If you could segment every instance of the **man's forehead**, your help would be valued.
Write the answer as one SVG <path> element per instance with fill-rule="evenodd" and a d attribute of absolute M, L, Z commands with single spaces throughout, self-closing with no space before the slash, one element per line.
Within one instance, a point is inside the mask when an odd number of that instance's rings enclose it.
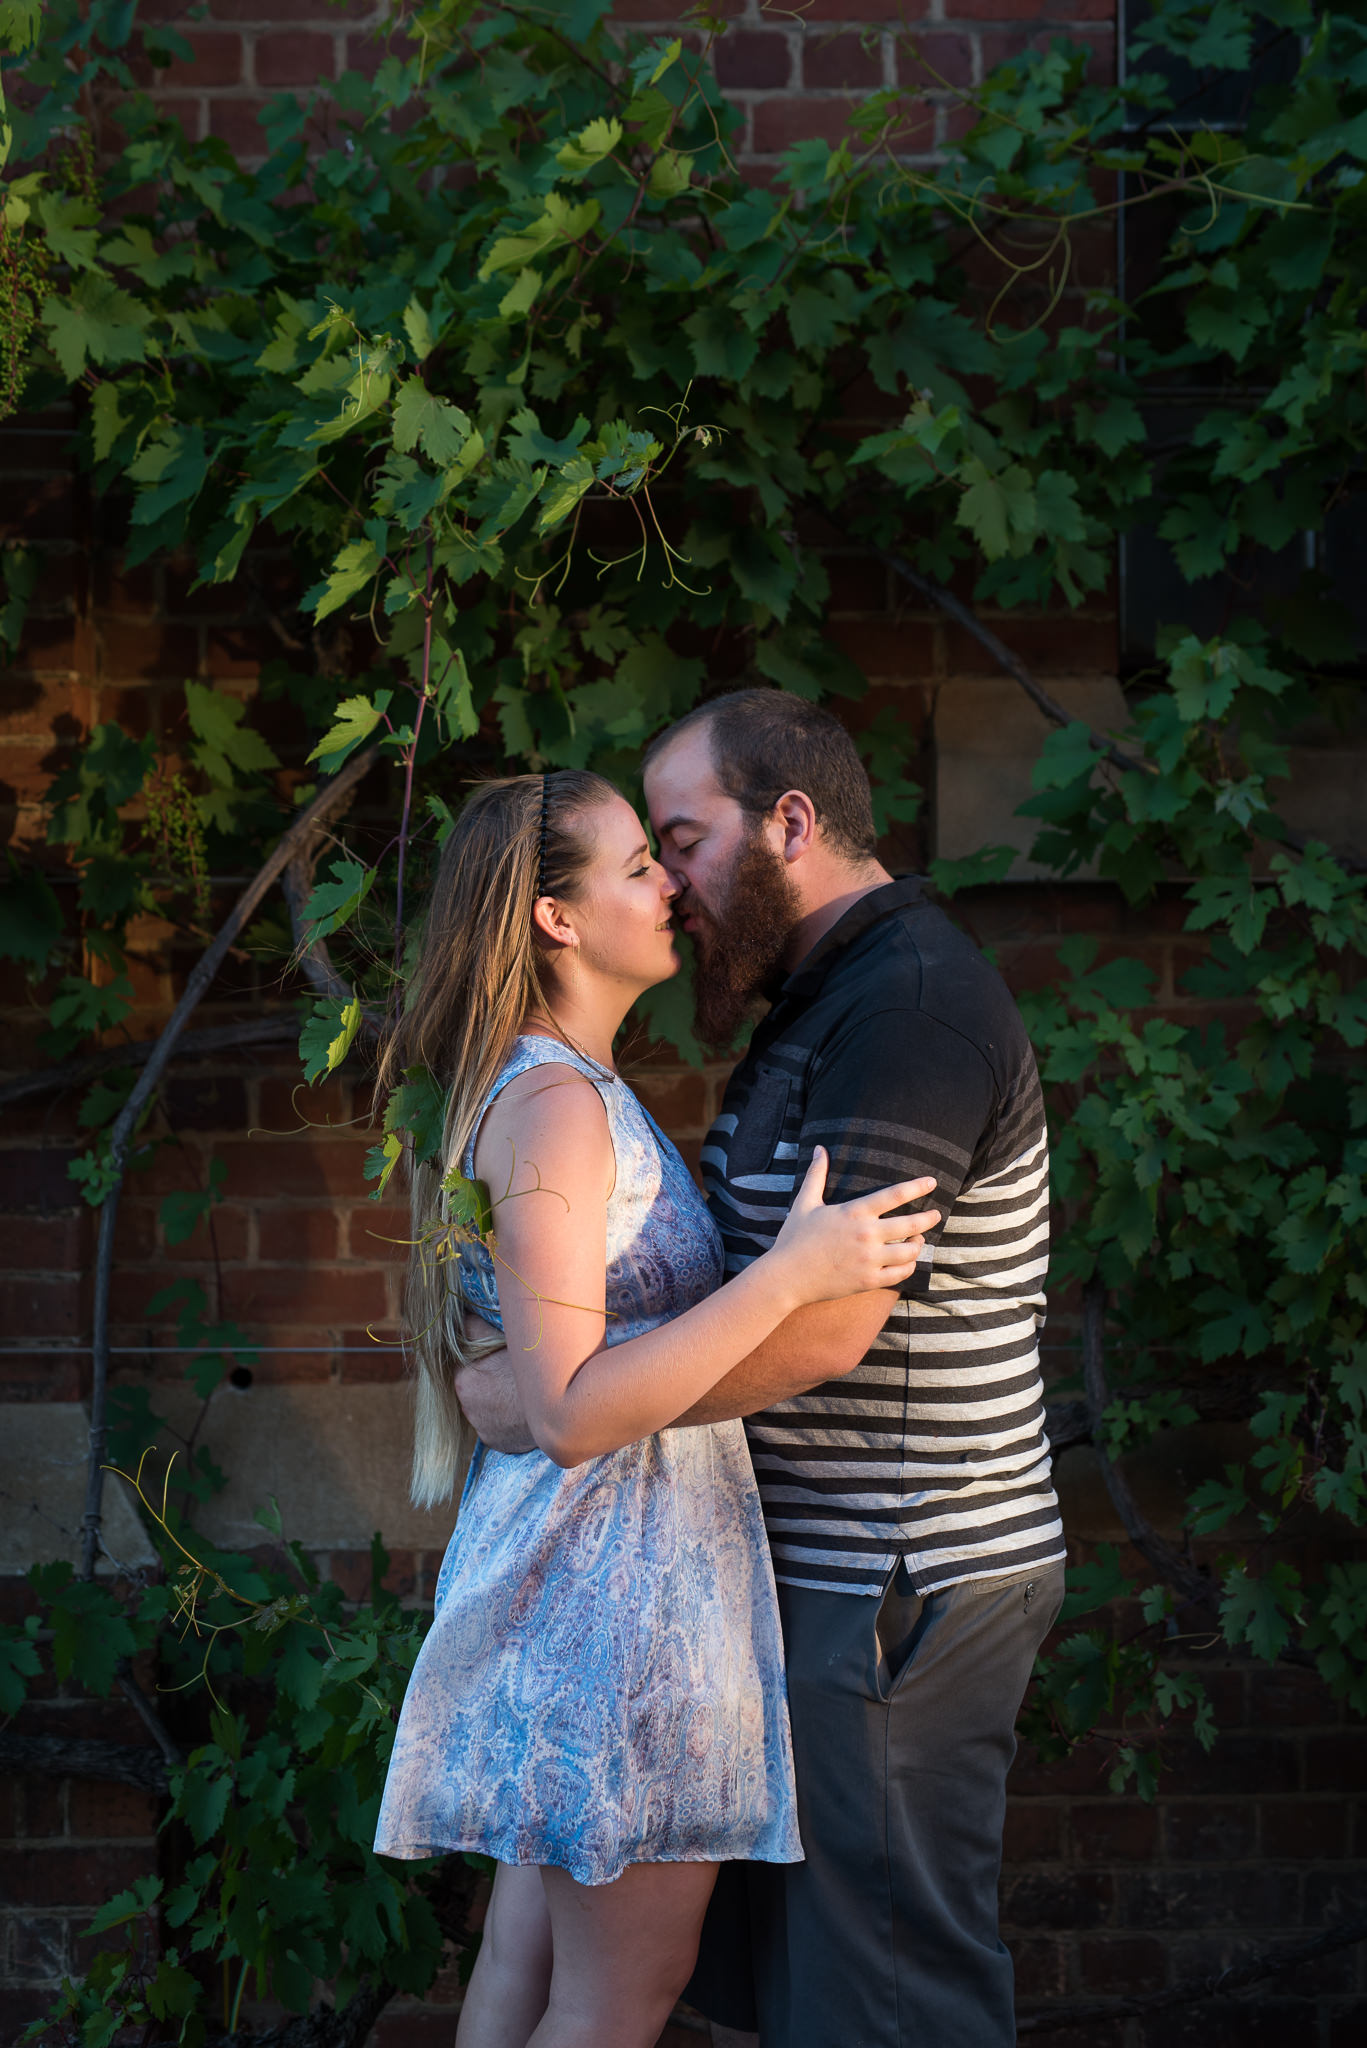
<path fill-rule="evenodd" d="M 735 802 L 719 787 L 712 759 L 709 727 L 701 726 L 682 735 L 651 762 L 645 772 L 645 791 L 655 829 L 662 833 L 686 824 L 702 823 L 719 809 Z"/>

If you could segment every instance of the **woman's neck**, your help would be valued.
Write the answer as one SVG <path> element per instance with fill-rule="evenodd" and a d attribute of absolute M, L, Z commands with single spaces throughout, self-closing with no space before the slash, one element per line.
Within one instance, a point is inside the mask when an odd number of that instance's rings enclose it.
<path fill-rule="evenodd" d="M 609 1070 L 613 1067 L 612 1046 L 627 1013 L 618 1000 L 605 1000 L 606 991 L 596 991 L 596 998 L 577 997 L 572 991 L 556 991 L 552 993 L 541 1013 L 529 1013 L 522 1027 L 524 1032 L 561 1036 L 569 1046 Z"/>

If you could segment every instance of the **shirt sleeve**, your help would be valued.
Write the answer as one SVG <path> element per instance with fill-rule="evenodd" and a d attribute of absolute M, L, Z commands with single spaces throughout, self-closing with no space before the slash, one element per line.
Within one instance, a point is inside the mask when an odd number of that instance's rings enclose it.
<path fill-rule="evenodd" d="M 917 1010 L 891 1009 L 857 1020 L 822 1050 L 809 1083 L 799 1145 L 799 1182 L 817 1145 L 825 1146 L 830 1156 L 826 1200 L 846 1200 L 898 1181 L 933 1174 L 937 1188 L 913 1207 L 940 1207 L 943 1221 L 927 1236 L 928 1247 L 937 1243 L 976 1153 L 996 1114 L 998 1092 L 994 1074 L 984 1054 L 957 1030 Z M 933 1251 L 900 1290 L 905 1297 L 924 1294 L 929 1288 Z"/>

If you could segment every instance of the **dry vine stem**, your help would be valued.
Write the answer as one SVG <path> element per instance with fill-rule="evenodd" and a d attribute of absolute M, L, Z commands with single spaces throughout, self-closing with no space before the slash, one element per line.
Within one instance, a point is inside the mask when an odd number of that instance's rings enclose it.
<path fill-rule="evenodd" d="M 110 1129 L 108 1157 L 114 1179 L 101 1205 L 95 1272 L 92 1341 L 92 1374 L 87 1482 L 82 1528 L 81 1577 L 93 1580 L 99 1550 L 107 1434 L 108 1332 L 115 1230 L 130 1141 L 185 1025 L 212 982 L 231 945 L 275 880 L 286 869 L 298 848 L 309 841 L 319 822 L 350 796 L 379 755 L 378 743 L 356 755 L 326 784 L 282 838 L 241 896 L 189 977 L 185 991 L 154 1046 L 131 1093 Z"/>

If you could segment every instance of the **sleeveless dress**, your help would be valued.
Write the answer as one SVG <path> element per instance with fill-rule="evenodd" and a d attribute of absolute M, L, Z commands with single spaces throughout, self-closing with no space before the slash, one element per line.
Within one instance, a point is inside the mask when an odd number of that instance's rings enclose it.
<path fill-rule="evenodd" d="M 517 1457 L 477 1448 L 437 1585 L 434 1621 L 415 1665 L 398 1726 L 375 1839 L 376 1852 L 402 1860 L 472 1849 L 509 1864 L 560 1866 L 585 1885 L 610 1882 L 637 1861 L 800 1860 L 780 1629 L 770 1554 L 742 1423 L 668 1430 L 566 1471 L 537 1450 Z M 550 1038 L 521 1036 L 488 1097 L 537 1064 L 569 1065 L 594 1083 L 606 1108 L 617 1168 L 608 1206 L 607 1343 L 622 1343 L 678 1315 L 722 1284 L 720 1237 L 679 1155 L 623 1081 Z M 480 1245 L 462 1254 L 460 1287 L 471 1308 L 501 1329 L 494 1262 Z"/>

